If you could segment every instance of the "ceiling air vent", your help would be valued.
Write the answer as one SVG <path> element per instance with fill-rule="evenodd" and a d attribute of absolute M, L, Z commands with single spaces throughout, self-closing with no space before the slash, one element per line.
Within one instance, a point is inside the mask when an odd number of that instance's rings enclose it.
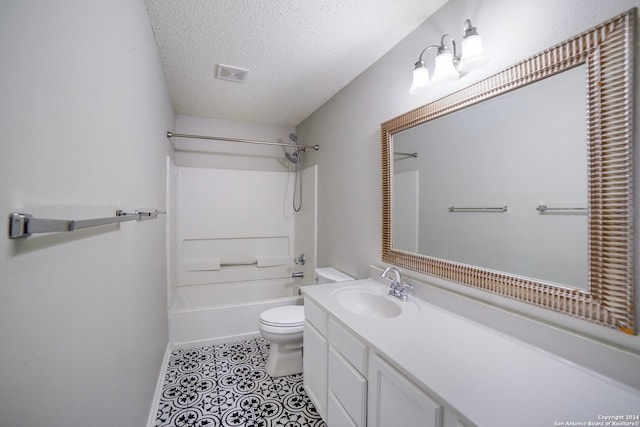
<path fill-rule="evenodd" d="M 239 83 L 245 83 L 249 70 L 237 67 L 220 64 L 218 64 L 217 69 L 216 78 L 220 79 L 234 82 Z"/>

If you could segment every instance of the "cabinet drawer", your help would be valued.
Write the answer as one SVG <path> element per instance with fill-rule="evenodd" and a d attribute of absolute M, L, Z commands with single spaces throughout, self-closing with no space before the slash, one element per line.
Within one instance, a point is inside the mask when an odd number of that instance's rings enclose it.
<path fill-rule="evenodd" d="M 351 419 L 354 425 L 361 427 L 365 426 L 366 420 L 367 380 L 358 372 L 352 367 L 350 363 L 346 360 L 330 345 L 328 359 L 328 380 L 329 396 L 333 395 L 337 401 Z M 340 419 L 340 413 L 332 414 L 330 409 L 328 416 L 328 425 L 334 426 L 332 420 Z"/>
<path fill-rule="evenodd" d="M 332 319 L 329 319 L 329 340 L 332 346 L 338 350 L 346 360 L 362 374 L 365 374 L 367 348 L 365 344 L 363 343 L 342 326 Z"/>
<path fill-rule="evenodd" d="M 304 300 L 304 309 L 305 319 L 311 324 L 325 337 L 327 336 L 327 325 L 328 317 L 325 311 L 324 311 L 311 301 L 307 297 Z"/>

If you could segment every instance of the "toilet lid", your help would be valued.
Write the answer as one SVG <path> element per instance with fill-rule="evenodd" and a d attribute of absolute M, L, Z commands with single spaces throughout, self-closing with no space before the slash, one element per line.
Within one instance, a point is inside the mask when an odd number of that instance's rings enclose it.
<path fill-rule="evenodd" d="M 292 306 L 283 306 L 277 307 L 264 311 L 260 316 L 260 321 L 265 324 L 275 326 L 300 326 L 304 324 L 304 307 L 301 305 L 296 305 Z"/>

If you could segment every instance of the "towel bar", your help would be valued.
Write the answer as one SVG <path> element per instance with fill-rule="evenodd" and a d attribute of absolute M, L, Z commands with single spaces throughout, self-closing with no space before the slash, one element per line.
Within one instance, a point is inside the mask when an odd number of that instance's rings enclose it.
<path fill-rule="evenodd" d="M 449 206 L 449 212 L 493 212 L 502 213 L 508 211 L 508 206 L 504 206 L 494 207 L 463 207 Z"/>
<path fill-rule="evenodd" d="M 52 219 L 34 218 L 32 214 L 14 212 L 9 215 L 9 238 L 14 239 L 27 237 L 34 233 L 69 232 L 74 230 L 135 220 L 140 220 L 154 218 L 160 213 L 165 213 L 157 210 L 151 211 L 137 211 L 134 213 L 127 213 L 121 210 L 117 210 L 114 217 L 101 218 L 81 220 L 70 220 Z"/>

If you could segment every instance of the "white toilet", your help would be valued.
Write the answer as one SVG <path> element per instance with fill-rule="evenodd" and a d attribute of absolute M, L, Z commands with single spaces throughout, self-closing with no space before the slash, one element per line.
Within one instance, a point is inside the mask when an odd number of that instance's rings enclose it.
<path fill-rule="evenodd" d="M 302 356 L 304 319 L 304 308 L 301 304 L 277 307 L 264 311 L 260 316 L 259 329 L 262 336 L 270 342 L 270 350 L 266 365 L 266 371 L 272 377 L 277 377 L 299 373 L 303 371 L 303 360 Z M 355 279 L 333 268 L 316 268 L 316 275 L 318 284 L 350 280 Z"/>

